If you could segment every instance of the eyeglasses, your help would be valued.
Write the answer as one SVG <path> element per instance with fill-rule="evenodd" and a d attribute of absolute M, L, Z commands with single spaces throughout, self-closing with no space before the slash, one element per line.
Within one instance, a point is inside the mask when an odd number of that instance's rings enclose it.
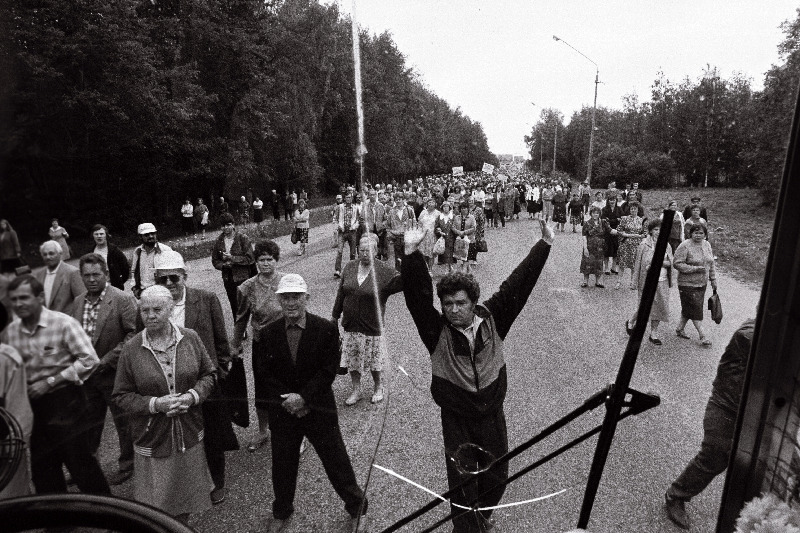
<path fill-rule="evenodd" d="M 172 282 L 170 283 L 177 284 L 182 278 L 182 276 L 178 274 L 169 274 L 171 275 L 157 276 L 156 279 L 157 283 L 163 285 L 167 283 L 167 281 Z"/>

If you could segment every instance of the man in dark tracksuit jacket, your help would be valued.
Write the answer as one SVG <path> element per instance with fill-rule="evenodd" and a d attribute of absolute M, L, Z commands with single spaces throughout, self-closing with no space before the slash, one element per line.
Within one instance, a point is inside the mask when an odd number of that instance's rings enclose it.
<path fill-rule="evenodd" d="M 423 342 L 430 352 L 432 363 L 431 393 L 441 412 L 445 451 L 449 458 L 464 443 L 476 444 L 497 458 L 509 451 L 503 404 L 507 388 L 506 367 L 503 352 L 503 341 L 514 321 L 524 306 L 547 260 L 554 237 L 554 231 L 542 221 L 542 237 L 491 298 L 482 305 L 478 304 L 480 290 L 474 276 L 458 272 L 446 275 L 436 286 L 444 314 L 440 314 L 434 306 L 432 281 L 423 256 L 416 248 L 418 239 L 406 243 L 406 255 L 402 262 L 402 278 L 415 282 L 403 284 L 406 303 Z M 450 499 L 453 503 L 465 505 L 508 477 L 507 463 L 472 483 Z M 485 531 L 491 511 L 467 514 L 454 520 L 454 533 Z M 449 487 L 453 487 L 461 482 L 462 476 L 451 459 L 446 461 Z M 505 488 L 499 488 L 481 499 L 479 507 L 495 506 L 501 499 Z M 462 511 L 452 506 L 453 511 Z"/>

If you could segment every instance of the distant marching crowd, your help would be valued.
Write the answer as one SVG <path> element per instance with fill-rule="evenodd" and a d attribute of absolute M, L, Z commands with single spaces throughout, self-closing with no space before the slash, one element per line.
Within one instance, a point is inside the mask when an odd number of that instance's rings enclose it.
<path fill-rule="evenodd" d="M 460 383 L 454 358 L 439 353 L 441 335 L 473 335 L 448 346 L 453 350 L 496 350 L 537 280 L 512 277 L 483 307 L 476 307 L 479 291 L 471 270 L 488 247 L 485 235 L 523 217 L 540 221 L 543 236 L 523 261 L 538 276 L 557 232 L 581 227 L 583 287 L 591 275 L 602 289 L 605 275 L 631 273 L 630 288 L 641 291 L 661 222 L 647 216 L 638 187 L 593 191 L 587 183 L 560 182 L 523 172 L 508 176 L 476 173 L 431 176 L 402 184 L 370 184 L 360 191 L 345 186 L 330 214 L 335 229 L 330 246 L 338 248 L 332 274 L 340 281 L 330 317 L 323 319 L 304 310 L 310 289 L 300 276 L 277 270 L 281 249 L 273 240 L 252 241 L 236 226 L 248 222 L 251 204 L 243 196 L 238 219 L 223 202 L 218 220 L 222 228 L 211 253 L 235 320 L 232 332 L 226 327 L 219 298 L 211 291 L 188 285 L 189 274 L 182 256 L 160 241 L 154 223 L 141 223 L 137 229 L 141 244 L 128 256 L 110 242 L 106 226 L 93 227 L 94 249 L 73 266 L 65 262 L 70 257 L 69 234 L 54 220 L 40 251 L 45 266 L 31 275 L 22 264 L 18 237 L 7 220 L 0 220 L 0 263 L 4 292 L 0 318 L 0 395 L 23 429 L 31 455 L 0 497 L 28 494 L 31 480 L 37 493 L 67 492 L 66 470 L 82 492 L 104 494 L 134 475 L 134 497 L 185 520 L 188 516 L 225 500 L 225 452 L 239 448 L 231 423 L 248 425 L 247 408 L 232 400 L 249 397 L 246 388 L 231 392 L 231 376 L 241 372 L 241 355 L 250 330 L 258 430 L 247 447 L 254 452 L 271 438 L 274 493 L 272 532 L 282 531 L 292 513 L 298 458 L 307 441 L 314 446 L 349 515 L 359 527 L 368 504 L 356 482 L 338 426 L 331 385 L 336 374 L 350 374 L 352 389 L 344 404 L 352 407 L 362 399 L 361 375 L 368 370 L 373 378 L 372 404 L 383 401 L 382 375 L 388 358 L 382 336 L 382 316 L 389 296 L 401 292 L 432 357 L 444 357 L 434 371 L 435 402 L 454 417 L 443 421 L 445 440 L 453 445 L 486 437 L 500 454 L 508 440 L 490 431 L 482 436 L 463 434 L 475 414 L 463 409 L 475 401 L 470 384 Z M 676 335 L 686 338 L 684 326 L 691 319 L 705 344 L 702 303 L 709 280 L 716 293 L 716 278 L 704 207 L 697 198 L 681 213 L 675 200 L 666 207 L 676 211 L 651 319 L 650 341 L 659 345 L 658 323 L 668 320 L 672 268 L 676 269 L 682 312 Z M 96 457 L 108 409 L 112 414 L 119 445 L 118 469 L 104 474 Z M 290 198 L 297 254 L 305 254 L 310 224 L 305 192 Z M 208 223 L 208 207 L 187 202 L 181 215 L 199 219 L 201 227 Z M 479 372 L 495 386 L 505 374 L 497 360 Z M 424 303 L 432 297 L 435 264 L 441 265 L 436 288 L 444 315 Z M 351 262 L 341 262 L 346 243 Z M 477 518 L 482 529 L 491 512 Z M 447 463 L 451 485 L 458 482 Z M 635 313 L 625 328 L 634 328 Z"/>

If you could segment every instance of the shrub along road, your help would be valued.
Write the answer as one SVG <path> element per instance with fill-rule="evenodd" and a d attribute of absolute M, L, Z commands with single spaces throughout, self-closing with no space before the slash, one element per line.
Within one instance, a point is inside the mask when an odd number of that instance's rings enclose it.
<path fill-rule="evenodd" d="M 661 406 L 620 423 L 596 501 L 589 531 L 608 533 L 677 531 L 662 511 L 664 491 L 700 447 L 702 418 L 719 358 L 735 328 L 754 313 L 758 292 L 722 272 L 719 276 L 719 291 L 726 316 L 720 326 L 705 320 L 712 348 L 700 348 L 694 328 L 687 327 L 691 340 L 678 339 L 673 332 L 680 312 L 677 289 L 673 287 L 671 300 L 672 322 L 662 329 L 663 347 L 643 343 L 631 387 L 661 395 Z M 529 301 L 509 333 L 505 346 L 510 386 L 505 403 L 510 445 L 520 444 L 614 380 L 627 340 L 624 324 L 636 305 L 634 292 L 624 287 L 615 291 L 613 276 L 604 289 L 579 287 L 580 234 L 558 233 L 550 258 Z M 391 364 L 387 372 L 388 398 L 376 406 L 365 400 L 350 408 L 342 404 L 349 393 L 349 378 L 339 376 L 334 384 L 342 431 L 360 483 L 364 483 L 385 415 L 385 431 L 374 461 L 440 493 L 447 489 L 439 410 L 429 394 L 430 363 L 400 294 L 389 298 L 386 315 L 386 332 Z M 548 533 L 571 530 L 576 524 L 596 440 L 592 439 L 508 486 L 503 504 L 567 489 L 566 493 L 545 501 L 499 511 L 495 514 L 500 531 Z M 249 430 L 237 429 L 243 450 L 228 454 L 227 501 L 192 519 L 192 525 L 202 532 L 235 531 L 263 531 L 271 514 L 270 444 L 251 454 L 243 448 L 255 427 L 255 414 Z M 293 520 L 289 532 L 344 531 L 348 519 L 311 446 L 302 458 Z M 311 292 L 310 312 L 329 317 L 338 284 L 332 275 L 335 251 L 330 248 L 332 225 L 311 229 L 310 253 L 299 259 L 287 236 L 277 239 L 283 253 L 277 269 L 304 275 Z M 506 228 L 487 231 L 488 254 L 482 254 L 475 272 L 487 299 L 539 238 L 538 222 L 519 220 L 508 223 Z M 430 500 L 430 495 L 375 469 L 368 486 L 370 531 L 379 531 Z M 599 408 L 511 462 L 512 474 L 603 420 L 604 410 Z M 714 530 L 723 480 L 719 478 L 688 506 L 696 533 Z M 189 285 L 213 290 L 226 302 L 220 277 L 208 258 L 189 262 Z M 108 427 L 101 458 L 107 471 L 112 470 L 117 448 Z M 444 505 L 402 531 L 418 531 L 444 515 Z M 115 489 L 115 494 L 131 496 L 131 482 Z M 371 379 L 364 378 L 365 394 L 372 388 Z M 251 367 L 249 346 L 245 353 L 246 368 Z M 396 369 L 402 365 L 411 378 Z"/>

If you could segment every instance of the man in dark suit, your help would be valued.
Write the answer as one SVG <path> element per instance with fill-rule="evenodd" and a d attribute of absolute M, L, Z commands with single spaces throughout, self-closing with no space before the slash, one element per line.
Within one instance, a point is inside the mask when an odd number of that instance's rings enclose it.
<path fill-rule="evenodd" d="M 171 318 L 176 325 L 194 330 L 198 334 L 211 358 L 220 370 L 220 377 L 224 378 L 230 369 L 232 354 L 226 330 L 222 308 L 218 297 L 212 292 L 185 286 L 187 275 L 183 258 L 178 252 L 170 250 L 159 255 L 155 262 L 157 283 L 169 289 L 175 302 Z M 208 399 L 202 405 L 205 435 L 203 441 L 208 465 L 215 487 L 211 494 L 212 504 L 222 503 L 225 498 L 225 452 L 240 449 L 233 429 L 230 413 L 217 384 Z"/>
<path fill-rule="evenodd" d="M 44 286 L 45 307 L 51 310 L 70 314 L 72 303 L 78 295 L 82 294 L 85 290 L 80 274 L 77 268 L 62 261 L 62 248 L 58 242 L 51 240 L 43 243 L 40 247 L 40 253 L 46 266 L 35 274 L 36 279 Z"/>
<path fill-rule="evenodd" d="M 298 274 L 287 274 L 280 280 L 276 293 L 283 311 L 283 317 L 269 324 L 262 333 L 262 350 L 253 354 L 253 366 L 256 402 L 267 409 L 272 437 L 272 479 L 275 498 L 273 502 L 273 520 L 268 528 L 269 533 L 278 533 L 284 530 L 294 510 L 293 502 L 296 488 L 301 443 L 304 435 L 314 447 L 336 492 L 345 503 L 345 508 L 359 532 L 366 530 L 367 500 L 358 484 L 340 432 L 335 400 L 331 386 L 334 380 L 339 362 L 339 335 L 337 326 L 324 318 L 305 312 L 308 299 L 307 284 Z"/>
<path fill-rule="evenodd" d="M 374 189 L 370 189 L 368 201 L 364 203 L 363 212 L 364 225 L 367 232 L 372 233 L 378 236 L 378 243 L 377 258 L 383 260 L 386 256 L 386 247 L 385 243 L 386 231 L 386 213 L 384 205 L 378 201 L 378 192 Z"/>
<path fill-rule="evenodd" d="M 90 428 L 87 433 L 91 450 L 96 453 L 100 445 L 107 409 L 110 407 L 117 432 L 120 450 L 118 472 L 107 477 L 109 484 L 117 485 L 130 478 L 133 472 L 133 444 L 129 430 L 127 418 L 111 399 L 116 373 L 117 364 L 123 344 L 136 332 L 137 306 L 135 298 L 110 284 L 107 264 L 101 255 L 90 252 L 79 259 L 80 273 L 86 292 L 76 298 L 72 306 L 72 315 L 81 325 L 90 338 L 101 362 L 85 382 L 84 389 L 87 399 L 87 422 Z"/>

